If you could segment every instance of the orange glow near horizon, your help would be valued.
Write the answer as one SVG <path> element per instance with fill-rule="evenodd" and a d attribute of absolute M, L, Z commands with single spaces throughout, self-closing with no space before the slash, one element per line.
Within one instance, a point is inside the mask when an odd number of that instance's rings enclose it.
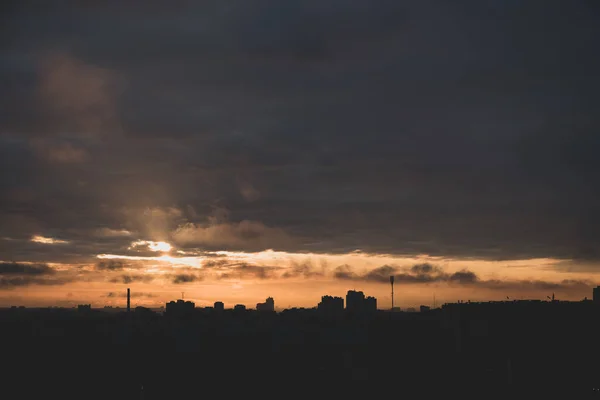
<path fill-rule="evenodd" d="M 177 298 L 182 291 L 199 306 L 210 306 L 216 301 L 223 301 L 228 306 L 244 304 L 251 308 L 269 296 L 274 296 L 278 309 L 293 307 L 315 307 L 323 295 L 345 296 L 348 290 L 360 290 L 377 298 L 379 309 L 389 308 L 391 301 L 389 283 L 365 278 L 368 273 L 384 266 L 393 267 L 396 275 L 411 274 L 411 266 L 427 263 L 440 268 L 449 274 L 466 269 L 475 273 L 480 281 L 508 282 L 506 286 L 462 285 L 441 281 L 417 283 L 407 280 L 396 279 L 395 303 L 402 308 L 417 307 L 422 304 L 431 305 L 434 293 L 438 305 L 462 299 L 479 300 L 501 300 L 507 297 L 544 299 L 554 291 L 560 299 L 576 300 L 592 296 L 589 286 L 570 286 L 562 291 L 560 284 L 565 280 L 594 282 L 598 275 L 560 266 L 569 260 L 539 259 L 498 261 L 453 259 L 423 255 L 409 257 L 355 252 L 339 254 L 293 253 L 270 250 L 252 253 L 227 251 L 209 252 L 179 250 L 166 242 L 136 241 L 131 246 L 158 251 L 155 255 L 144 256 L 104 253 L 95 255 L 96 260 L 124 261 L 102 267 L 91 261 L 47 264 L 57 272 L 44 276 L 35 274 L 31 284 L 0 290 L 0 306 L 23 305 L 30 307 L 90 303 L 97 307 L 106 305 L 117 306 L 123 303 L 123 294 L 129 286 L 135 294 L 135 304 L 148 307 L 156 307 Z M 335 272 L 339 266 L 347 267 L 354 277 L 340 279 Z M 553 284 L 558 285 L 556 289 L 546 289 Z M 35 283 L 44 279 L 51 283 Z M 550 283 L 540 285 L 535 282 Z"/>

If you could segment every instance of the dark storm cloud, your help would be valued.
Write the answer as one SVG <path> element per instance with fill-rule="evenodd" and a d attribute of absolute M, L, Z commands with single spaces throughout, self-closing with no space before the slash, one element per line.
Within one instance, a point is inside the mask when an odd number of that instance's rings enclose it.
<path fill-rule="evenodd" d="M 356 250 L 410 255 L 423 254 L 496 259 L 555 257 L 592 261 L 600 259 L 600 207 L 598 146 L 600 70 L 598 4 L 586 1 L 455 1 L 429 0 L 413 2 L 328 0 L 279 2 L 239 0 L 229 1 L 182 2 L 177 6 L 151 1 L 142 10 L 132 4 L 65 2 L 41 5 L 27 1 L 11 2 L 0 23 L 0 171 L 0 238 L 0 251 L 10 260 L 89 260 L 99 253 L 128 254 L 131 240 L 174 240 L 181 248 L 242 250 L 273 249 L 335 253 Z M 71 241 L 60 247 L 31 245 L 27 238 L 44 233 Z M 109 237 L 98 235 L 99 229 L 128 230 L 132 235 Z M 405 279 L 424 279 L 432 273 L 412 271 Z M 228 210 L 226 218 L 213 219 L 215 208 Z M 457 281 L 469 281 L 469 275 L 456 275 Z"/>
<path fill-rule="evenodd" d="M 451 273 L 445 272 L 441 267 L 425 263 L 415 265 L 409 268 L 403 268 L 386 265 L 376 268 L 364 274 L 357 273 L 349 265 L 343 265 L 336 268 L 333 273 L 334 278 L 342 280 L 350 280 L 385 283 L 389 282 L 390 276 L 394 276 L 396 284 L 421 284 L 444 283 L 455 286 L 492 290 L 510 290 L 514 291 L 523 290 L 549 291 L 554 290 L 577 291 L 581 292 L 588 291 L 596 285 L 593 281 L 568 279 L 557 282 L 551 282 L 540 280 L 505 280 L 493 279 L 487 280 L 481 279 L 473 272 L 465 269 Z"/>

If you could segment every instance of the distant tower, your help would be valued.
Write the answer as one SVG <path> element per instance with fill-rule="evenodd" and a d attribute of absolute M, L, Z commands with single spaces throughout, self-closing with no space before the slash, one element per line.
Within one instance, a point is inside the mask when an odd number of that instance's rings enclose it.
<path fill-rule="evenodd" d="M 129 314 L 130 310 L 130 288 L 127 288 L 127 311 Z"/>
<path fill-rule="evenodd" d="M 394 308 L 394 277 L 393 275 L 388 279 L 390 279 L 391 289 L 391 293 L 392 307 L 392 311 Z"/>

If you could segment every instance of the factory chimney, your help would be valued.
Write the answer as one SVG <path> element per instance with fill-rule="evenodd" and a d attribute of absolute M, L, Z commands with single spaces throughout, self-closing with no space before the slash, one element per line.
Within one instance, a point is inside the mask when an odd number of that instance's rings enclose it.
<path fill-rule="evenodd" d="M 127 311 L 129 314 L 130 310 L 130 288 L 127 288 Z"/>

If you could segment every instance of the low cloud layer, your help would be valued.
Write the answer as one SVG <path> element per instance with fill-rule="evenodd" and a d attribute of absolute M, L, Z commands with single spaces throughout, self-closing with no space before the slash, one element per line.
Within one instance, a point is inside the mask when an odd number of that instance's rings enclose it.
<path fill-rule="evenodd" d="M 281 270 L 281 267 L 255 265 L 244 263 L 230 265 L 229 271 L 221 273 L 219 276 L 220 279 L 271 279 L 279 276 L 275 273 Z"/>
<path fill-rule="evenodd" d="M 177 284 L 189 283 L 198 281 L 203 279 L 200 275 L 188 273 L 189 274 L 176 274 L 172 275 L 171 280 L 172 283 Z"/>
<path fill-rule="evenodd" d="M 210 260 L 202 270 L 191 268 L 186 269 L 184 273 L 171 275 L 171 283 L 184 284 L 207 280 L 225 280 L 240 281 L 268 280 L 276 282 L 280 280 L 297 279 L 307 280 L 316 279 L 324 281 L 332 280 L 371 283 L 389 284 L 390 276 L 394 276 L 396 285 L 446 285 L 450 287 L 488 290 L 497 291 L 520 291 L 529 292 L 561 290 L 579 293 L 590 292 L 592 287 L 596 286 L 595 281 L 583 279 L 559 279 L 555 281 L 548 281 L 536 279 L 517 279 L 513 278 L 497 279 L 483 279 L 476 273 L 466 268 L 451 272 L 447 271 L 442 267 L 427 263 L 416 264 L 410 267 L 404 267 L 385 265 L 365 271 L 361 268 L 357 268 L 349 265 L 343 265 L 333 268 L 329 268 L 324 265 L 316 266 L 310 263 L 291 263 L 286 266 L 273 266 L 253 264 L 226 259 L 221 259 L 216 261 Z"/>
<path fill-rule="evenodd" d="M 43 275 L 51 275 L 55 273 L 54 269 L 53 269 L 46 264 L 28 264 L 12 262 L 0 262 L 0 276 L 9 275 L 23 275 L 32 276 Z"/>
<path fill-rule="evenodd" d="M 556 290 L 590 291 L 597 284 L 590 280 L 565 279 L 555 282 L 539 280 L 493 279 L 480 279 L 477 274 L 466 269 L 450 273 L 446 272 L 440 267 L 425 263 L 415 265 L 409 268 L 403 268 L 385 265 L 359 275 L 346 265 L 337 267 L 334 272 L 334 278 L 341 280 L 350 280 L 372 282 L 389 283 L 390 276 L 394 276 L 395 284 L 423 284 L 444 283 L 449 285 L 490 290 L 499 290 L 549 291 Z"/>
<path fill-rule="evenodd" d="M 108 260 L 106 261 L 101 261 L 96 264 L 95 268 L 98 270 L 102 270 L 115 271 L 121 270 L 127 265 L 123 262 L 118 260 Z"/>
<path fill-rule="evenodd" d="M 55 270 L 46 264 L 31 264 L 11 262 L 0 262 L 0 289 L 11 289 L 24 286 L 35 285 L 62 285 L 73 281 L 73 277 L 57 273 Z"/>
<path fill-rule="evenodd" d="M 2 276 L 0 279 L 0 289 L 12 289 L 24 286 L 36 285 L 49 286 L 55 286 L 64 285 L 68 283 L 72 282 L 72 279 L 64 278 L 38 278 L 30 276 L 22 276 L 6 277 Z"/>
<path fill-rule="evenodd" d="M 124 274 L 117 277 L 110 278 L 110 282 L 115 283 L 121 283 L 126 284 L 138 282 L 141 283 L 148 283 L 154 280 L 154 277 L 150 275 L 136 274 Z"/>

